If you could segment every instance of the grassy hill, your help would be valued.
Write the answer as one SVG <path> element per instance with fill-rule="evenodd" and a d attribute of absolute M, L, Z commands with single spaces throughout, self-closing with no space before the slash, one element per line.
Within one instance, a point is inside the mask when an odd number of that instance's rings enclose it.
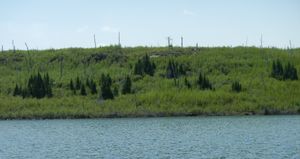
<path fill-rule="evenodd" d="M 92 49 L 73 48 L 53 50 L 6 51 L 0 54 L 0 119 L 46 118 L 82 118 L 115 117 L 158 116 L 193 115 L 232 115 L 255 114 L 300 114 L 300 80 L 279 80 L 271 76 L 273 61 L 278 60 L 285 66 L 289 62 L 300 72 L 300 49 L 287 50 L 274 48 L 237 47 L 233 48 L 228 47 L 210 48 L 183 48 L 145 47 L 123 48 L 115 46 Z M 16 84 L 23 87 L 27 87 L 30 76 L 38 73 L 43 74 L 48 73 L 51 79 L 52 91 L 53 96 L 39 99 L 30 97 L 13 96 Z M 86 88 L 87 96 L 80 95 L 80 91 L 73 92 L 69 87 L 70 79 L 74 80 L 78 77 L 84 84 L 87 79 L 95 81 L 99 93 L 91 95 L 90 88 Z M 134 74 L 134 68 L 138 60 L 147 54 L 156 67 L 154 76 Z M 112 84 L 111 88 L 114 94 L 114 100 L 101 100 L 100 79 L 102 74 L 109 74 L 112 79 Z M 174 61 L 185 68 L 185 74 L 181 75 L 177 79 L 167 78 L 167 70 L 169 61 Z M 197 82 L 200 73 L 205 75 L 212 85 L 212 89 L 200 89 Z M 121 91 L 126 76 L 130 77 L 132 84 L 132 93 L 123 95 Z M 239 92 L 231 90 L 234 82 L 240 83 L 243 89 Z M 186 82 L 190 84 L 189 88 Z"/>

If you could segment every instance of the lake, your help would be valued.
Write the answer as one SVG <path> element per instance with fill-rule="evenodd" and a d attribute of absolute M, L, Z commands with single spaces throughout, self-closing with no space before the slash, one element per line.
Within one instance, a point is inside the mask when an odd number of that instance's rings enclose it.
<path fill-rule="evenodd" d="M 34 158 L 38 159 L 47 158 L 117 158 L 173 158 L 206 158 L 210 159 L 245 158 L 253 158 L 276 159 L 289 158 L 300 159 L 300 116 L 237 116 L 233 117 L 176 117 L 154 118 L 131 118 L 109 119 L 89 119 L 67 120 L 24 120 L 0 121 L 0 159 L 13 158 Z"/>

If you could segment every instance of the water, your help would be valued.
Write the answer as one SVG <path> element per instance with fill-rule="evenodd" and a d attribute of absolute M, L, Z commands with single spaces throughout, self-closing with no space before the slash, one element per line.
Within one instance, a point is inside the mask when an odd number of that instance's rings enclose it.
<path fill-rule="evenodd" d="M 291 158 L 300 159 L 300 116 L 243 116 L 241 117 L 187 117 L 165 118 L 107 119 L 79 120 L 32 120 L 0 121 L 0 159 L 13 158 L 34 158 L 38 159 L 47 158 L 139 158 L 210 158 L 214 159 L 225 158 L 257 158 L 274 159 Z"/>

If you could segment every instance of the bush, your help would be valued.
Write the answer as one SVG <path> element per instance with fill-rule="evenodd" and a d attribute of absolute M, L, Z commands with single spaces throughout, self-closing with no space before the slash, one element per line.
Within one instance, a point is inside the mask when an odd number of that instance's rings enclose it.
<path fill-rule="evenodd" d="M 128 75 L 125 79 L 125 81 L 122 88 L 122 94 L 130 94 L 131 92 L 131 87 L 132 83 L 130 78 Z"/>
<path fill-rule="evenodd" d="M 237 92 L 241 92 L 242 88 L 241 84 L 237 81 L 236 81 L 232 83 L 232 91 Z"/>
<path fill-rule="evenodd" d="M 28 86 L 23 89 L 16 84 L 13 94 L 13 96 L 22 96 L 23 98 L 28 97 L 32 97 L 40 99 L 41 98 L 47 97 L 51 97 L 53 96 L 52 91 L 52 85 L 50 81 L 50 77 L 49 77 L 48 73 L 46 74 L 42 77 L 40 73 L 36 74 L 38 75 L 31 75 L 28 81 L 27 85 Z"/>
<path fill-rule="evenodd" d="M 109 75 L 109 74 L 106 75 L 102 74 L 101 77 L 101 82 L 100 80 L 101 84 L 100 82 L 101 86 L 101 96 L 104 100 L 109 99 L 113 99 L 114 97 L 114 96 L 111 89 L 112 81 L 110 76 Z"/>
<path fill-rule="evenodd" d="M 147 74 L 151 76 L 153 76 L 155 72 L 156 66 L 152 61 L 151 63 L 150 57 L 147 55 L 146 54 L 143 58 L 138 60 L 134 67 L 134 74 L 138 75 L 142 75 Z"/>
<path fill-rule="evenodd" d="M 206 76 L 204 74 L 200 73 L 198 78 L 197 83 L 200 89 L 203 90 L 209 89 L 210 91 L 212 88 L 212 86 L 210 82 Z"/>
<path fill-rule="evenodd" d="M 272 68 L 271 77 L 272 77 L 278 80 L 298 80 L 297 70 L 294 65 L 293 65 L 289 62 L 284 68 L 283 70 L 283 67 L 280 61 L 278 59 L 277 61 L 273 61 Z"/>

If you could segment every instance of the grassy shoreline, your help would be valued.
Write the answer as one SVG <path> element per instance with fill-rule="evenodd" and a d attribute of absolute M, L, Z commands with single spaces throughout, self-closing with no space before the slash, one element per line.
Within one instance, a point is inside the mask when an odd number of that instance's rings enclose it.
<path fill-rule="evenodd" d="M 272 77 L 272 61 L 279 59 L 285 66 L 288 62 L 294 65 L 296 69 L 300 71 L 300 49 L 289 50 L 272 48 L 237 47 L 201 48 L 149 48 L 145 47 L 125 48 L 112 46 L 103 48 L 91 49 L 74 48 L 54 50 L 30 50 L 29 52 L 18 50 L 14 54 L 11 50 L 0 54 L 0 119 L 62 119 L 97 118 L 144 117 L 180 116 L 198 116 L 261 115 L 281 115 L 300 114 L 300 80 L 279 80 Z M 27 84 L 29 77 L 37 72 L 44 73 L 49 73 L 52 85 L 53 96 L 39 99 L 28 97 L 13 96 L 14 88 L 16 84 L 24 88 Z M 77 77 L 84 82 L 88 79 L 93 79 L 97 86 L 98 93 L 92 95 L 87 87 L 85 96 L 80 95 L 80 91 L 75 92 L 69 89 L 69 81 Z M 134 70 L 135 63 L 146 54 L 150 56 L 150 60 L 157 66 L 153 75 L 135 75 Z M 111 88 L 114 92 L 114 100 L 101 100 L 100 78 L 102 73 L 111 75 L 112 83 Z M 176 80 L 169 78 L 167 70 L 170 60 L 188 68 L 184 75 L 177 77 Z M 205 74 L 211 85 L 212 90 L 204 90 L 199 88 L 197 82 L 199 73 Z M 128 94 L 120 93 L 126 76 L 132 80 L 132 92 Z M 241 84 L 242 88 L 239 92 L 232 91 L 231 84 L 237 81 Z M 185 84 L 189 81 L 189 87 Z"/>

